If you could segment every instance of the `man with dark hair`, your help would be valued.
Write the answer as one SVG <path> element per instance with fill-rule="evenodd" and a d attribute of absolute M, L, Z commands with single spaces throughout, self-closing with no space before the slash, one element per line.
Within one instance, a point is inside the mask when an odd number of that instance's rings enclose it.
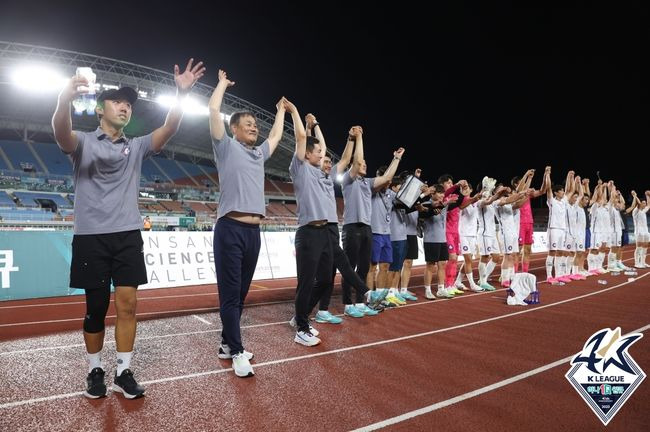
<path fill-rule="evenodd" d="M 71 101 L 88 92 L 88 80 L 77 75 L 70 79 L 58 97 L 58 103 L 52 121 L 55 138 L 59 146 L 72 160 L 75 184 L 75 215 L 70 282 L 71 287 L 86 289 L 86 310 L 83 328 L 89 368 L 85 397 L 98 398 L 106 396 L 105 374 L 101 360 L 105 329 L 105 318 L 109 306 L 111 281 L 115 287 L 117 368 L 113 388 L 129 399 L 143 396 L 145 389 L 135 381 L 130 367 L 136 331 L 136 292 L 139 285 L 148 283 L 143 253 L 143 243 L 140 231 L 143 223 L 138 208 L 138 192 L 142 163 L 144 159 L 158 153 L 178 130 L 183 114 L 180 103 L 175 104 L 168 113 L 164 125 L 143 137 L 127 138 L 123 131 L 131 119 L 132 108 L 139 94 L 130 87 L 107 90 L 99 95 L 96 110 L 101 125 L 93 132 L 72 131 Z M 196 81 L 202 77 L 205 69 L 200 62 L 194 65 L 191 58 L 183 74 L 175 64 L 174 72 L 178 100 L 188 94 Z"/>
<path fill-rule="evenodd" d="M 241 338 L 240 322 L 244 303 L 257 263 L 261 242 L 259 224 L 265 215 L 264 186 L 264 162 L 273 154 L 282 136 L 285 111 L 283 97 L 276 106 L 277 111 L 274 123 L 268 137 L 261 145 L 257 146 L 258 131 L 255 116 L 249 112 L 240 112 L 232 115 L 230 121 L 231 137 L 227 135 L 220 109 L 226 89 L 236 83 L 228 79 L 225 71 L 219 70 L 219 81 L 209 101 L 211 134 L 214 154 L 219 176 L 220 194 L 217 221 L 214 230 L 214 255 L 220 306 L 220 315 L 222 323 L 222 340 L 217 357 L 223 359 L 232 359 L 234 373 L 240 377 L 254 376 L 254 371 L 250 364 L 253 354 L 244 350 Z"/>

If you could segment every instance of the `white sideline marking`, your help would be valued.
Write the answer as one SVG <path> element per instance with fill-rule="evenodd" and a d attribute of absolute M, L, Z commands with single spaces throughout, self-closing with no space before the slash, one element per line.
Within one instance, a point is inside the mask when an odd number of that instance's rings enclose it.
<path fill-rule="evenodd" d="M 192 316 L 198 320 L 208 325 L 212 325 L 213 324 L 209 321 L 204 319 L 197 315 L 193 314 Z"/>
<path fill-rule="evenodd" d="M 322 352 L 253 364 L 256 369 L 267 366 L 314 358 L 334 354 L 377 346 L 423 337 L 477 325 L 537 311 L 607 292 L 632 283 L 627 281 L 620 284 L 600 290 L 588 293 L 581 296 L 574 297 L 553 303 L 481 320 L 426 332 L 384 340 Z M 221 374 L 232 370 L 232 368 L 215 370 L 151 380 L 142 382 L 143 385 L 171 382 L 206 376 Z M 0 404 L 0 409 L 4 409 L 41 402 L 68 398 L 83 394 L 80 392 L 62 394 L 39 398 L 9 402 Z M 646 273 L 635 280 L 638 280 L 650 274 Z M 423 304 L 435 304 L 430 302 L 422 303 Z"/>
<path fill-rule="evenodd" d="M 566 365 L 576 354 L 570 356 L 515 376 L 452 398 L 412 411 L 372 424 L 356 429 L 350 432 L 364 432 L 376 430 L 417 417 L 463 401 L 483 394 L 549 370 L 561 365 Z M 642 332 L 650 328 L 650 324 L 647 325 L 631 332 L 632 333 Z"/>

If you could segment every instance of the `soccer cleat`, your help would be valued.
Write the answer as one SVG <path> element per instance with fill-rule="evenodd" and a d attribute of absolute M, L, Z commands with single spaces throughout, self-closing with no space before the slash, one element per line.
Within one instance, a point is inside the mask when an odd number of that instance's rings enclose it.
<path fill-rule="evenodd" d="M 104 382 L 105 373 L 102 368 L 96 367 L 88 374 L 87 379 L 87 388 L 84 392 L 84 396 L 91 399 L 95 399 L 105 397 L 106 395 L 107 388 Z"/>

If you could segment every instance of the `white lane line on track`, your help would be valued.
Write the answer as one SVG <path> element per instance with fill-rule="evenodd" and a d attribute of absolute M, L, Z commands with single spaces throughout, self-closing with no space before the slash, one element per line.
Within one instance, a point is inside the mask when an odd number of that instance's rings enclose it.
<path fill-rule="evenodd" d="M 577 354 L 572 355 L 564 358 L 501 381 L 492 384 L 460 395 L 453 398 L 447 399 L 416 410 L 411 411 L 391 418 L 356 429 L 350 432 L 365 432 L 377 430 L 392 425 L 453 405 L 516 382 L 522 380 L 562 365 L 568 365 L 569 361 Z M 650 329 L 650 324 L 632 331 L 631 333 L 643 332 Z"/>
<path fill-rule="evenodd" d="M 195 314 L 191 315 L 198 320 L 208 325 L 212 325 L 213 324 L 209 321 Z"/>
<path fill-rule="evenodd" d="M 600 290 L 545 305 L 543 305 L 485 319 L 421 333 L 342 348 L 305 355 L 253 364 L 256 369 L 267 366 L 320 357 L 345 352 L 357 350 L 404 341 L 465 328 L 537 311 L 575 301 L 610 291 L 634 282 L 628 281 Z M 143 385 L 164 383 L 220 374 L 231 371 L 233 368 L 227 368 L 164 378 L 141 382 Z M 5 409 L 47 401 L 63 399 L 81 395 L 81 391 L 39 398 L 16 401 L 0 404 L 0 409 Z M 635 280 L 643 278 L 650 274 L 646 273 Z M 435 301 L 422 304 L 436 304 Z"/>

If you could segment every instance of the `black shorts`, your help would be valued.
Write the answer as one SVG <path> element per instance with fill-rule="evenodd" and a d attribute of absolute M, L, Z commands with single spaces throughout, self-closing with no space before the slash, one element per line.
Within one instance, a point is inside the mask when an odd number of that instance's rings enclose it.
<path fill-rule="evenodd" d="M 427 262 L 432 262 L 447 261 L 449 257 L 448 248 L 446 243 L 428 243 L 424 242 L 425 260 Z"/>
<path fill-rule="evenodd" d="M 417 235 L 407 235 L 407 250 L 406 257 L 404 258 L 414 260 L 418 259 L 418 255 L 419 255 Z"/>
<path fill-rule="evenodd" d="M 74 235 L 72 245 L 72 259 L 70 273 L 70 287 L 84 289 L 100 289 L 109 288 L 111 283 L 115 286 L 136 286 L 148 283 L 143 251 L 143 240 L 139 230 L 129 231 L 105 234 L 79 235 Z"/>

